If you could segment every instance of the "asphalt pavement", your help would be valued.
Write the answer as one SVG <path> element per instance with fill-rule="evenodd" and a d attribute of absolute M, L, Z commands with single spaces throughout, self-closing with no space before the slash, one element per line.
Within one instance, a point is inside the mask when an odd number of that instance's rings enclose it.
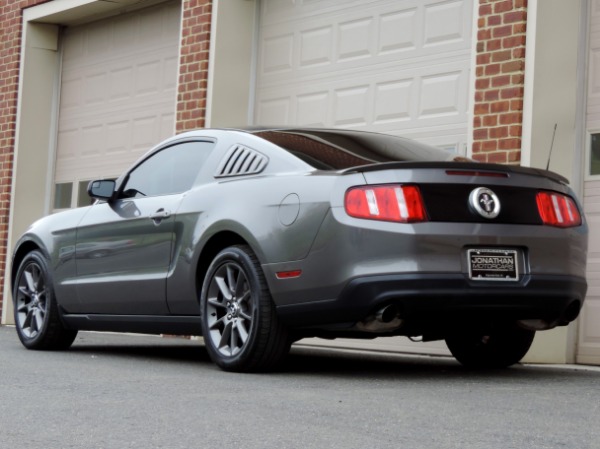
<path fill-rule="evenodd" d="M 295 347 L 281 371 L 268 374 L 238 374 L 222 372 L 210 362 L 202 342 L 183 339 L 81 332 L 70 350 L 59 352 L 28 351 L 21 346 L 13 327 L 0 327 L 0 448 L 113 448 L 117 449 L 134 448 L 347 448 L 557 448 L 600 449 L 600 368 L 520 365 L 506 370 L 482 372 L 467 371 L 449 357 L 430 357 Z"/>

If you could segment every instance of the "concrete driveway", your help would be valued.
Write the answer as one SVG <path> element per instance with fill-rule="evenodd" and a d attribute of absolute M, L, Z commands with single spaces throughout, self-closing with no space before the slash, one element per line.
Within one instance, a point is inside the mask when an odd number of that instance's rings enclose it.
<path fill-rule="evenodd" d="M 220 371 L 210 361 L 201 342 L 170 338 L 81 332 L 71 350 L 63 352 L 30 352 L 21 346 L 12 327 L 0 327 L 0 447 L 17 448 L 303 448 L 600 448 L 600 369 L 572 367 L 518 366 L 504 371 L 468 372 L 450 358 L 406 356 L 302 347 L 294 347 L 283 371 L 269 374 L 233 374 Z"/>

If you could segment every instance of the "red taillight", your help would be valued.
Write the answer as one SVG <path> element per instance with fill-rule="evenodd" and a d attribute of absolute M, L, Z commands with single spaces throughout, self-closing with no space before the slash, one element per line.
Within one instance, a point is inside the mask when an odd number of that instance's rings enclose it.
<path fill-rule="evenodd" d="M 545 225 L 560 227 L 571 227 L 578 226 L 582 223 L 581 216 L 573 199 L 568 196 L 558 193 L 545 191 L 537 193 L 537 204 L 539 213 L 542 220 Z"/>
<path fill-rule="evenodd" d="M 418 187 L 413 185 L 380 185 L 378 186 L 365 186 L 353 187 L 346 192 L 345 201 L 345 209 L 348 214 L 353 217 L 377 220 L 401 222 L 418 222 L 427 220 L 423 201 Z"/>

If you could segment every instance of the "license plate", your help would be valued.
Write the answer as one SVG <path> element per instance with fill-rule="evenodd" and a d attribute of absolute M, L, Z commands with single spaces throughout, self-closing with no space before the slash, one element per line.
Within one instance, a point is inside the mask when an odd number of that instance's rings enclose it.
<path fill-rule="evenodd" d="M 518 259 L 516 250 L 502 249 L 468 249 L 469 275 L 470 279 L 478 281 L 518 281 Z"/>

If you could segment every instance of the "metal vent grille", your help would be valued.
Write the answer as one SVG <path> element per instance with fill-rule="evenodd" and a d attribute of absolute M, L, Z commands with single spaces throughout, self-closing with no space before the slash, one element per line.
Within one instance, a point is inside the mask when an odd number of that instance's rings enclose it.
<path fill-rule="evenodd" d="M 219 166 L 215 177 L 219 178 L 255 174 L 259 173 L 264 170 L 268 162 L 268 158 L 262 154 L 256 151 L 241 145 L 233 145 L 228 151 Z"/>

